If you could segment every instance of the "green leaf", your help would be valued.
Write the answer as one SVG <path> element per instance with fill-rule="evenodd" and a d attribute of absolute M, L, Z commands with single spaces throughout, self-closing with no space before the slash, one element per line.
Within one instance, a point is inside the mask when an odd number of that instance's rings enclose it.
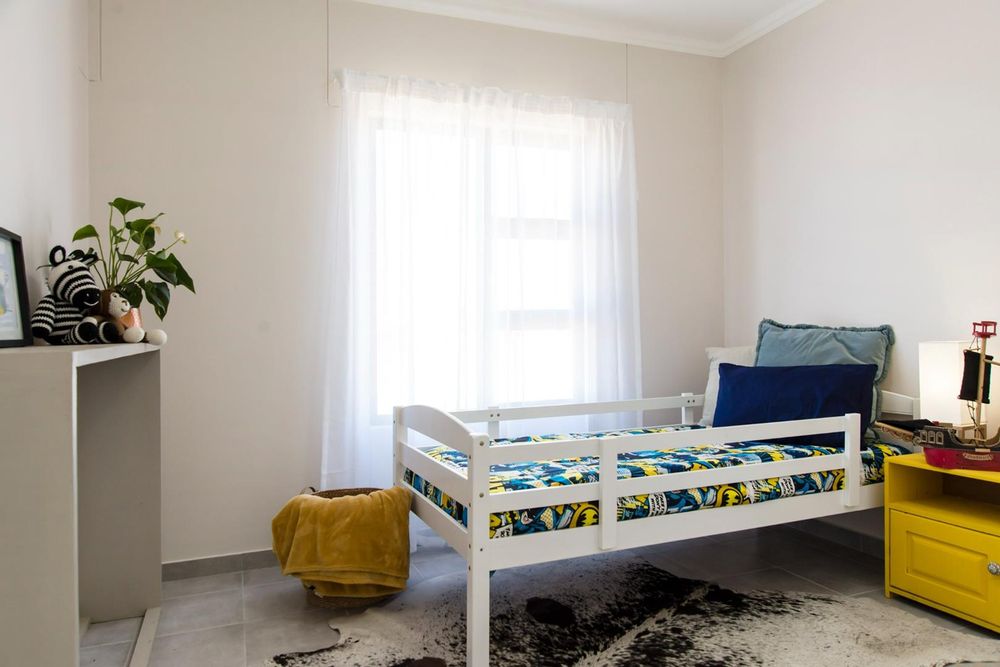
<path fill-rule="evenodd" d="M 119 253 L 118 258 L 122 261 L 130 263 L 138 263 L 138 259 L 131 255 L 123 253 Z"/>
<path fill-rule="evenodd" d="M 150 218 L 143 218 L 140 220 L 130 220 L 125 223 L 125 227 L 132 233 L 134 239 L 136 234 L 142 234 L 154 221 Z"/>
<path fill-rule="evenodd" d="M 172 272 L 161 269 L 153 269 L 154 273 L 165 281 L 171 285 L 176 286 L 178 283 L 176 274 Z"/>
<path fill-rule="evenodd" d="M 148 226 L 139 231 L 133 231 L 129 237 L 144 250 L 150 250 L 155 243 L 155 228 L 152 226 Z"/>
<path fill-rule="evenodd" d="M 145 219 L 137 219 L 126 223 L 126 227 L 131 231 L 130 238 L 145 250 L 149 250 L 155 243 L 155 228 L 153 224 L 157 217 Z"/>
<path fill-rule="evenodd" d="M 75 241 L 91 238 L 98 238 L 99 236 L 97 231 L 93 225 L 88 224 L 78 229 L 75 233 L 72 240 Z"/>
<path fill-rule="evenodd" d="M 137 219 L 125 222 L 125 227 L 132 231 L 143 231 L 151 224 L 155 222 L 158 218 L 164 215 L 162 212 L 151 218 L 141 219 Z"/>
<path fill-rule="evenodd" d="M 172 263 L 155 253 L 149 252 L 144 255 L 145 263 L 151 268 L 159 267 L 160 268 L 172 269 L 173 267 Z"/>
<path fill-rule="evenodd" d="M 146 255 L 146 264 L 151 268 L 162 278 L 172 285 L 181 285 L 193 292 L 195 291 L 193 281 L 179 260 L 174 254 L 166 255 L 163 250 L 155 254 L 150 253 Z"/>
<path fill-rule="evenodd" d="M 137 308 L 141 305 L 143 297 L 142 289 L 135 283 L 121 284 L 115 288 L 118 293 L 128 300 L 133 308 Z"/>
<path fill-rule="evenodd" d="M 143 232 L 140 244 L 144 249 L 149 250 L 154 246 L 156 241 L 155 236 L 156 232 L 155 227 L 151 225 Z"/>
<path fill-rule="evenodd" d="M 170 300 L 170 291 L 167 283 L 161 282 L 154 282 L 143 280 L 141 285 L 148 301 L 152 304 L 157 315 L 162 320 L 164 319 L 168 309 Z"/>
<path fill-rule="evenodd" d="M 195 289 L 193 280 L 181 263 L 173 253 L 168 258 L 174 262 L 174 269 L 177 279 L 177 283 L 175 283 L 183 286 L 193 293 L 195 293 Z"/>
<path fill-rule="evenodd" d="M 119 197 L 110 202 L 109 205 L 119 211 L 123 218 L 129 212 L 136 208 L 141 208 L 145 206 L 145 203 L 134 201 Z"/>

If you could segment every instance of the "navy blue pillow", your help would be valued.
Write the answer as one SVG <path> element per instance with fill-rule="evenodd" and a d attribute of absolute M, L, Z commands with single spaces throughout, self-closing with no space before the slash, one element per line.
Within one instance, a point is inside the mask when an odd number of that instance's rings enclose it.
<path fill-rule="evenodd" d="M 870 421 L 872 406 L 872 389 L 877 369 L 875 364 L 844 364 L 774 367 L 761 366 L 746 367 L 722 362 L 719 366 L 720 381 L 718 397 L 713 426 L 726 426 L 839 416 L 849 413 L 860 413 L 862 437 Z M 833 433 L 772 440 L 820 446 L 843 446 L 843 433 Z"/>

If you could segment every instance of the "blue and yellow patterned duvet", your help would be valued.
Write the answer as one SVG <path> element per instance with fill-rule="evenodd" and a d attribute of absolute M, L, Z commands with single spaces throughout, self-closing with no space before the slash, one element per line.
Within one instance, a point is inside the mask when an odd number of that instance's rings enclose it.
<path fill-rule="evenodd" d="M 740 505 L 843 489 L 843 469 L 809 474 L 765 479 L 724 485 L 618 498 L 617 519 L 621 521 L 708 508 Z M 753 442 L 624 453 L 619 456 L 618 477 L 624 479 L 714 468 L 735 466 L 840 453 L 840 448 Z M 598 458 L 580 458 L 495 465 L 490 470 L 490 494 L 598 481 Z M 496 538 L 599 524 L 599 502 L 593 501 L 496 513 L 490 515 L 490 538 Z M 688 426 L 664 426 L 605 432 L 536 436 L 494 440 L 491 446 L 595 437 L 619 437 L 699 428 Z M 862 448 L 863 484 L 869 484 L 884 481 L 884 458 L 909 453 L 901 447 L 875 442 Z M 409 470 L 405 470 L 406 481 L 455 519 L 467 525 L 467 508 Z M 424 450 L 427 455 L 463 472 L 467 465 L 466 455 L 447 447 L 439 446 Z"/>

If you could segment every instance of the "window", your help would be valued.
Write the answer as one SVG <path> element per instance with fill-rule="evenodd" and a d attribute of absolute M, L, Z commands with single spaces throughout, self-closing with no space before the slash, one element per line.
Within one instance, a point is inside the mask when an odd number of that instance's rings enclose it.
<path fill-rule="evenodd" d="M 391 456 L 387 433 L 393 405 L 421 402 L 448 409 L 628 398 L 639 394 L 634 188 L 631 122 L 628 108 L 617 104 L 543 97 L 347 72 L 340 142 L 338 203 L 334 254 L 340 253 L 332 286 L 336 292 L 330 340 L 333 376 L 328 404 L 329 442 L 349 440 L 356 451 L 328 444 L 324 467 L 330 476 L 370 460 L 372 473 L 352 476 L 349 483 L 377 481 Z"/>
<path fill-rule="evenodd" d="M 410 393 L 432 404 L 459 408 L 573 400 L 576 370 L 572 364 L 574 341 L 571 323 L 574 300 L 570 197 L 570 152 L 564 140 L 551 147 L 542 142 L 518 149 L 506 138 L 482 127 L 464 142 L 424 127 L 410 132 L 383 128 L 376 130 L 375 150 L 376 234 L 375 346 L 373 365 L 376 370 L 373 418 L 385 422 L 394 406 Z M 404 145 L 424 157 L 418 160 L 400 160 Z M 466 180 L 467 198 L 455 197 L 456 184 Z M 410 365 L 412 358 L 412 374 L 399 372 Z M 478 165 L 469 170 L 470 159 Z"/>

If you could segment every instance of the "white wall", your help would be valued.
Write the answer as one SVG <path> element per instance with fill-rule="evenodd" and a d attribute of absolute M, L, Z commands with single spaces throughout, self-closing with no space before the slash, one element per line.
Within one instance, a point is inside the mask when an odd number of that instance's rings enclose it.
<path fill-rule="evenodd" d="M 634 113 L 639 191 L 639 267 L 641 298 L 641 329 L 645 396 L 676 395 L 684 391 L 703 392 L 707 376 L 707 362 L 703 348 L 723 344 L 722 291 L 722 158 L 721 139 L 722 113 L 721 60 L 639 47 L 629 47 L 629 98 Z"/>
<path fill-rule="evenodd" d="M 287 498 L 318 478 L 320 457 L 321 342 L 313 304 L 323 258 L 315 241 L 328 221 L 328 191 L 336 111 L 327 104 L 328 57 L 330 66 L 601 99 L 633 102 L 639 167 L 640 266 L 645 394 L 697 390 L 704 382 L 703 346 L 721 343 L 721 61 L 630 47 L 619 44 L 516 29 L 334 0 L 330 6 L 328 52 L 326 0 L 169 0 L 105 0 L 102 30 L 103 80 L 91 88 L 91 214 L 102 216 L 105 202 L 118 195 L 146 200 L 154 210 L 165 210 L 164 230 L 182 229 L 192 238 L 182 257 L 197 282 L 198 295 L 178 294 L 165 323 L 171 339 L 163 353 L 164 447 L 164 559 L 168 561 L 269 548 L 269 520 Z"/>
<path fill-rule="evenodd" d="M 1000 3 L 990 0 L 943 3 L 938 0 L 830 0 L 725 60 L 725 331 L 728 344 L 751 343 L 761 317 L 842 325 L 893 324 L 898 335 L 888 388 L 916 394 L 918 341 L 967 338 L 972 320 L 999 318 L 997 252 L 1000 242 L 1000 41 L 996 40 Z"/>
<path fill-rule="evenodd" d="M 32 305 L 45 293 L 44 274 L 33 269 L 46 262 L 51 245 L 68 242 L 73 230 L 86 220 L 88 210 L 87 125 L 88 17 L 86 0 L 0 0 L 0 111 L 0 226 L 22 236 Z"/>

